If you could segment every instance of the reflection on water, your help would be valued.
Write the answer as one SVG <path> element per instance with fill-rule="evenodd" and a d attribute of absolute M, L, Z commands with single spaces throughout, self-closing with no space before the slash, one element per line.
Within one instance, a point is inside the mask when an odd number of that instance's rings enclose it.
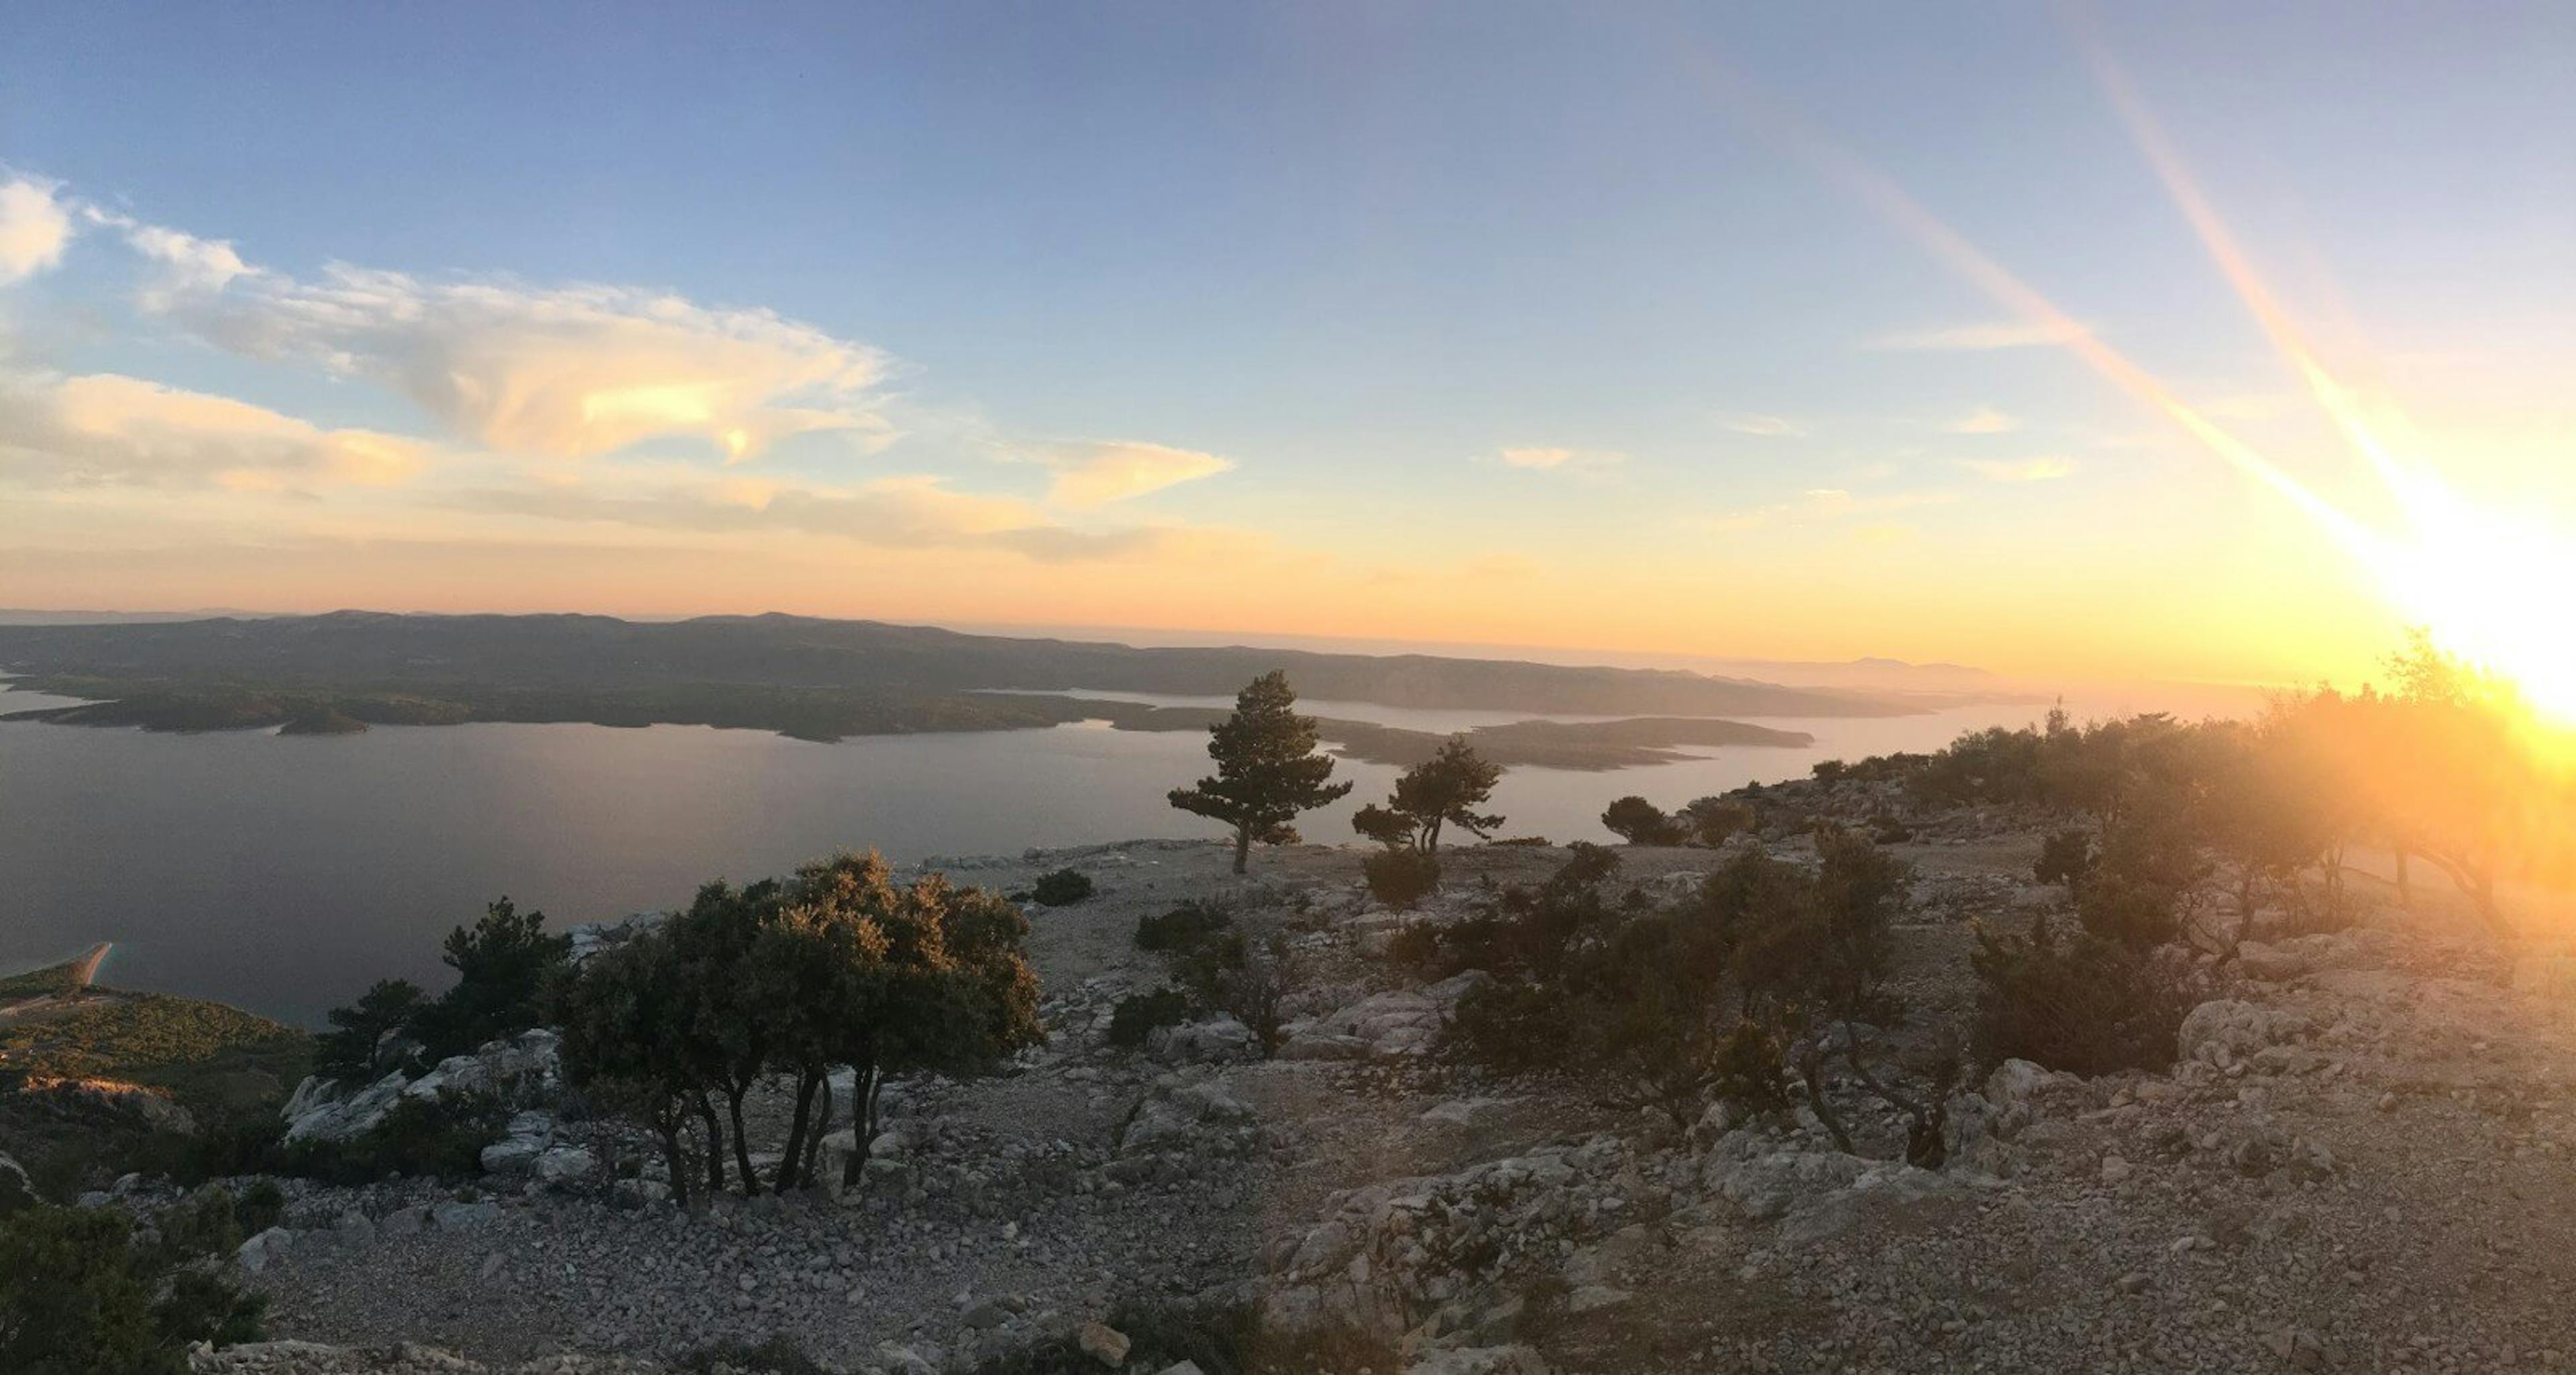
<path fill-rule="evenodd" d="M 307 1022 L 387 974 L 438 985 L 437 938 L 501 894 L 570 922 L 677 905 L 709 877 L 758 878 L 839 848 L 874 846 L 900 859 L 1214 833 L 1211 824 L 1169 809 L 1163 793 L 1205 771 L 1203 735 L 1084 729 L 868 738 L 823 745 L 754 732 L 677 726 L 493 725 L 379 729 L 354 737 L 296 738 L 249 732 L 183 736 L 11 722 L 0 733 L 0 970 L 115 940 L 108 983 L 194 993 Z M 1809 749 L 1728 749 L 1691 762 L 1608 773 L 1514 770 L 1496 792 L 1510 834 L 1607 840 L 1596 818 L 1610 798 L 1634 791 L 1668 806 L 1752 781 L 1802 775 L 1816 759 L 1939 746 L 1966 728 L 2031 720 L 2037 709 L 2013 705 L 1889 719 L 1764 720 L 1818 737 Z M 1355 795 L 1301 823 L 1310 840 L 1349 842 L 1348 813 L 1390 787 L 1393 768 L 1343 761 Z M 1310 702 L 1307 709 L 1435 730 L 1480 724 L 1482 716 Z M 49 705 L 49 698 L 0 694 L 6 708 Z"/>

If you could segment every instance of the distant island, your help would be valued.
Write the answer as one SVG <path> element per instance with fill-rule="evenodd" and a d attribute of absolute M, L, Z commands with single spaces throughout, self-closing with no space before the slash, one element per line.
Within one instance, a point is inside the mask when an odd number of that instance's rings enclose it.
<path fill-rule="evenodd" d="M 2003 698 L 1970 692 L 1908 693 L 1841 687 L 1800 687 L 1692 672 L 1417 655 L 1371 655 L 1246 647 L 1138 648 L 1113 643 L 970 634 L 929 627 L 771 615 L 645 623 L 585 615 L 441 616 L 340 612 L 314 616 L 0 626 L 0 667 L 25 688 L 86 700 L 0 718 L 188 732 L 267 728 L 298 735 L 353 733 L 374 725 L 579 722 L 613 726 L 688 724 L 767 730 L 821 742 L 866 735 L 1034 729 L 1093 719 L 1127 730 L 1202 729 L 1221 712 L 1070 695 L 1082 692 L 1221 697 L 1268 669 L 1284 668 L 1305 698 L 1397 707 L 1619 716 L 1591 724 L 1530 720 L 1473 731 L 1479 750 L 1498 763 L 1592 770 L 1670 761 L 1681 746 L 1804 746 L 1812 737 L 1722 717 L 1887 717 Z M 1354 758 L 1402 765 L 1426 757 L 1441 735 L 1326 717 L 1324 735 Z"/>

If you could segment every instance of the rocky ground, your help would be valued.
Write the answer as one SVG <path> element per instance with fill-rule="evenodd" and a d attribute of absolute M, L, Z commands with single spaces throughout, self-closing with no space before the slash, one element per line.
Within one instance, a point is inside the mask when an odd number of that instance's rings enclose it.
<path fill-rule="evenodd" d="M 1952 1103 L 1952 1163 L 1938 1173 L 1835 1153 L 1813 1129 L 1712 1115 L 1691 1130 L 1594 1106 L 1575 1085 L 1484 1081 L 1425 1052 L 1456 986 L 1411 989 L 1377 953 L 1400 925 L 1460 912 L 1482 886 L 1544 877 L 1562 850 L 1462 849 L 1428 915 L 1380 912 L 1358 894 L 1357 851 L 1307 847 L 1265 853 L 1237 880 L 1218 845 L 1143 844 L 942 864 L 962 880 L 1011 889 L 1060 864 L 1092 874 L 1098 897 L 1034 915 L 1052 1042 L 998 1080 L 909 1086 L 889 1108 L 897 1146 L 850 1196 L 729 1201 L 696 1218 L 652 1199 L 642 1183 L 540 1182 L 527 1158 L 465 1195 L 416 1182 L 351 1190 L 292 1184 L 286 1223 L 246 1251 L 282 1335 L 359 1350 L 247 1349 L 200 1359 L 209 1371 L 464 1370 L 580 1353 L 603 1361 L 528 1368 L 613 1370 L 677 1359 L 719 1340 L 785 1337 L 833 1368 L 919 1371 L 1066 1331 L 1137 1299 L 1235 1294 L 1280 1323 L 1357 1322 L 1405 1341 L 1418 1370 L 1957 1371 L 2522 1370 L 2576 1361 L 2576 1320 L 2557 1296 L 2576 1281 L 2576 1041 L 2564 954 L 2499 951 L 2427 893 L 2405 912 L 2367 875 L 2354 877 L 2358 926 L 2252 945 L 2185 1025 L 2176 1069 L 2084 1081 L 2009 1064 Z M 1204 1026 L 1144 1055 L 1111 1050 L 1104 1029 L 1116 998 L 1162 982 L 1161 960 L 1132 945 L 1137 918 L 1207 895 L 1289 935 L 1304 976 L 1292 1038 L 1277 1060 L 1238 1055 L 1240 1028 Z M 1969 918 L 2008 920 L 2055 898 L 2027 880 L 2036 833 L 1984 822 L 1923 829 L 1895 848 L 1919 868 L 1902 942 L 1904 991 L 1929 1021 L 1968 1004 Z M 1714 861 L 1708 850 L 1625 851 L 1622 879 L 1671 895 Z"/>

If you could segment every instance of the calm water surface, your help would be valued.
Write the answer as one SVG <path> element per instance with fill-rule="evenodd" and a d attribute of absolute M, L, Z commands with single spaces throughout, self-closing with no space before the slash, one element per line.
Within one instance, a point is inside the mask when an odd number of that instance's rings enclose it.
<path fill-rule="evenodd" d="M 755 879 L 842 848 L 876 847 L 898 860 L 1156 837 L 1214 836 L 1213 825 L 1168 808 L 1163 793 L 1205 772 L 1204 734 L 1117 732 L 1092 724 L 1022 732 L 875 737 L 821 745 L 743 730 L 499 724 L 378 729 L 352 737 L 293 738 L 254 731 L 197 735 L 0 723 L 0 971 L 71 954 L 99 939 L 118 943 L 103 978 L 120 986 L 190 993 L 309 1023 L 380 976 L 403 975 L 439 987 L 438 938 L 503 893 L 563 924 L 679 905 L 707 878 Z M 1496 793 L 1510 833 L 1607 840 L 1596 817 L 1612 797 L 1637 792 L 1668 806 L 1749 782 L 1803 775 L 1815 759 L 1938 747 L 1966 728 L 2031 721 L 2038 709 L 2014 705 L 1878 720 L 1764 720 L 1818 737 L 1813 749 L 1730 749 L 1684 763 L 1606 773 L 1516 769 Z M 1343 760 L 1338 775 L 1359 781 L 1353 798 L 1300 822 L 1309 839 L 1349 842 L 1349 811 L 1389 789 L 1394 769 Z M 1307 710 L 1434 730 L 1513 718 L 1312 702 Z M 31 693 L 2 693 L 0 710 L 53 704 Z"/>

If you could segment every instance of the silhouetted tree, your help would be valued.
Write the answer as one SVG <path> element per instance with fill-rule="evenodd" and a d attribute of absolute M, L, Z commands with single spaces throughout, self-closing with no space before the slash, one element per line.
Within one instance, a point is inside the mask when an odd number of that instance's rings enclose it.
<path fill-rule="evenodd" d="M 533 1028 L 541 1019 L 540 995 L 547 981 L 569 958 L 571 944 L 568 936 L 546 934 L 542 912 L 519 912 L 507 897 L 494 902 L 472 927 L 456 926 L 444 941 L 443 961 L 458 972 L 458 982 L 415 1019 L 415 1028 L 432 1059 L 471 1051 L 490 1040 Z"/>
<path fill-rule="evenodd" d="M 1631 795 L 1617 799 L 1607 807 L 1601 817 L 1603 826 L 1631 845 L 1667 845 L 1677 843 L 1683 834 L 1671 817 L 1642 797 Z"/>
<path fill-rule="evenodd" d="M 1208 751 L 1218 770 L 1189 789 L 1173 789 L 1167 797 L 1173 807 L 1229 824 L 1235 831 L 1234 873 L 1245 873 L 1251 844 L 1295 844 L 1299 837 L 1292 823 L 1298 813 L 1333 802 L 1351 791 L 1351 782 L 1328 783 L 1336 761 L 1315 751 L 1318 738 L 1315 720 L 1294 713 L 1295 695 L 1282 671 L 1274 671 L 1253 681 L 1238 696 L 1235 713 L 1212 727 Z"/>
<path fill-rule="evenodd" d="M 373 1081 L 389 1069 L 412 1067 L 407 1063 L 392 1063 L 382 1055 L 389 1038 L 403 1038 L 428 1002 L 421 988 L 406 979 L 378 980 L 352 1005 L 332 1009 L 325 1015 L 332 1028 L 315 1039 L 314 1071 L 322 1077 L 351 1084 Z M 395 1057 L 408 1063 L 417 1055 Z"/>
<path fill-rule="evenodd" d="M 1436 856 L 1444 827 L 1452 824 L 1482 839 L 1504 823 L 1503 816 L 1477 812 L 1489 799 L 1504 770 L 1482 758 L 1462 736 L 1453 736 L 1438 747 L 1430 758 L 1400 774 L 1386 806 L 1370 805 L 1354 817 L 1353 826 L 1361 835 L 1391 847 L 1408 845 L 1427 856 Z"/>

